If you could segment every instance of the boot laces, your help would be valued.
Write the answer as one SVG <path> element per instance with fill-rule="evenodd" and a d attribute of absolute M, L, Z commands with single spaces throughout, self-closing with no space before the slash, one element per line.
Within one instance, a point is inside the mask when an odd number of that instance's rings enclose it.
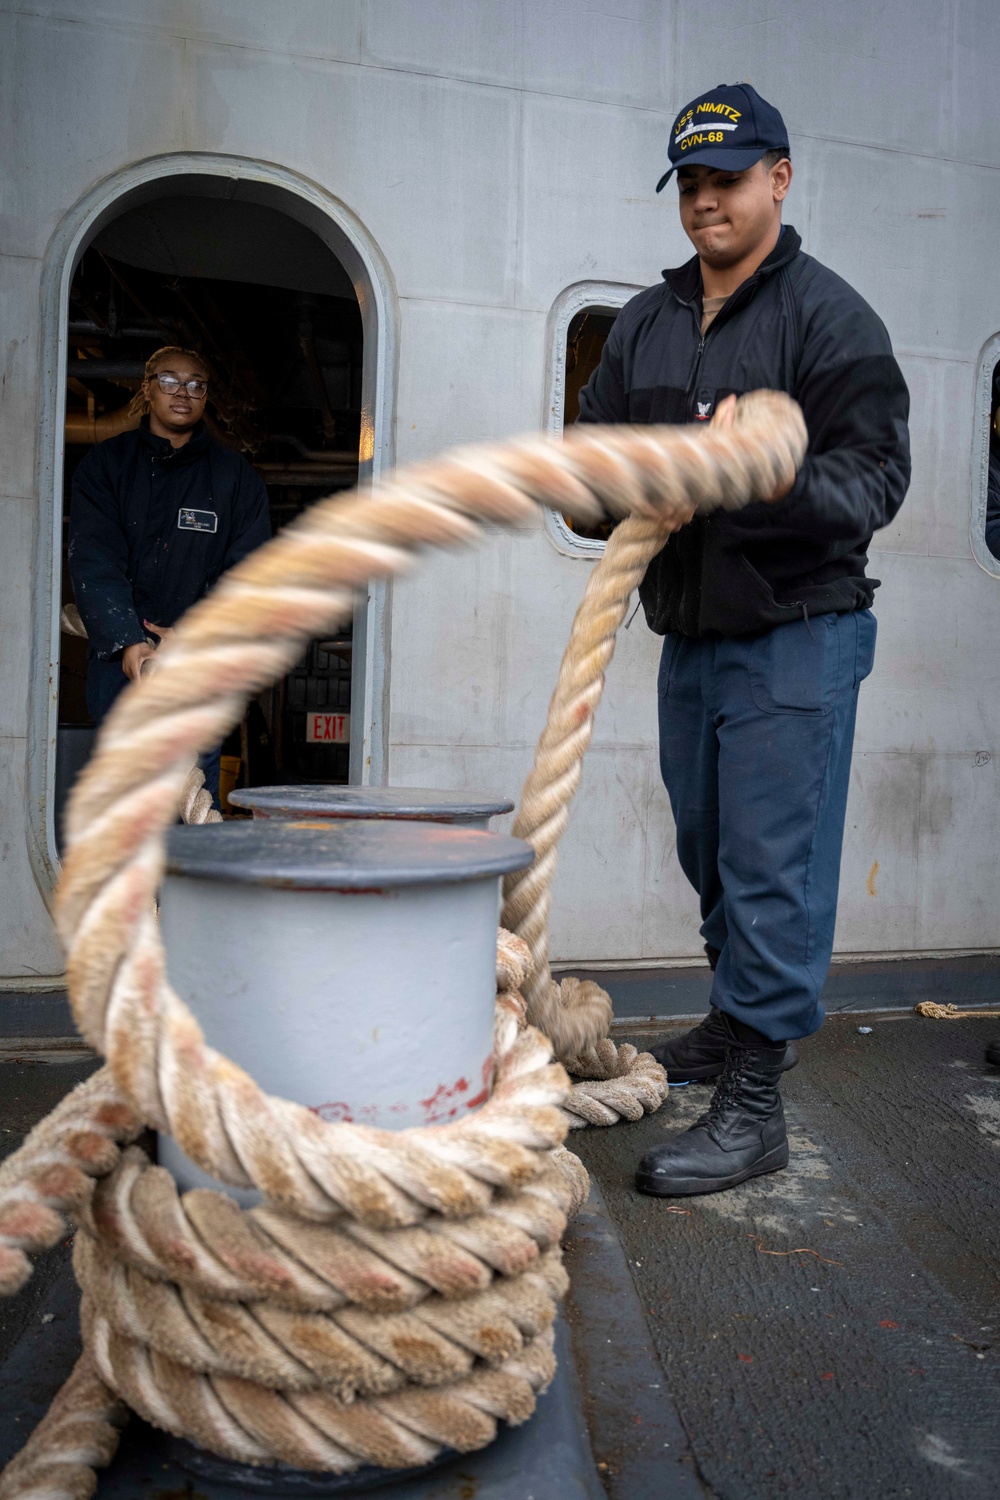
<path fill-rule="evenodd" d="M 737 1103 L 748 1065 L 752 1062 L 752 1049 L 733 1043 L 729 1049 L 725 1066 L 703 1119 L 708 1123 L 722 1116 L 733 1104 Z"/>

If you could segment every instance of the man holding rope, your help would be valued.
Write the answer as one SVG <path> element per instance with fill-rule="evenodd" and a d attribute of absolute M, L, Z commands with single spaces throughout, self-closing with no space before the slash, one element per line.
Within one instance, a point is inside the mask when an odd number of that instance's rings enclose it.
<path fill-rule="evenodd" d="M 872 532 L 893 520 L 909 482 L 908 393 L 882 322 L 850 286 L 802 251 L 798 234 L 780 218 L 793 173 L 782 116 L 747 84 L 717 87 L 686 106 L 674 123 L 664 184 L 677 171 L 681 222 L 698 254 L 626 305 L 610 333 L 599 367 L 581 395 L 581 422 L 732 424 L 736 394 L 762 388 L 786 391 L 801 404 L 810 437 L 807 457 L 789 492 L 739 511 L 699 517 L 671 537 L 648 569 L 639 592 L 649 627 L 664 638 L 658 684 L 661 769 L 676 823 L 678 859 L 700 898 L 703 938 L 714 976 L 711 1013 L 696 1029 L 654 1051 L 672 1082 L 717 1082 L 708 1110 L 692 1128 L 645 1155 L 636 1178 L 639 1190 L 664 1197 L 721 1190 L 788 1164 L 788 1149 L 779 1087 L 780 1075 L 796 1062 L 793 1040 L 815 1033 L 825 1018 L 820 996 L 832 954 L 842 841 L 859 684 L 872 668 L 876 629 L 870 606 L 878 581 L 865 575 Z"/>

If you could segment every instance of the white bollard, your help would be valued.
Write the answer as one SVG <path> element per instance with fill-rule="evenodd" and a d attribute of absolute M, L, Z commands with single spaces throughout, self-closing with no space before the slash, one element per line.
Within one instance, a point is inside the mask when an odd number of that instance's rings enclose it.
<path fill-rule="evenodd" d="M 253 810 L 254 818 L 314 819 L 318 818 L 351 819 L 390 819 L 441 822 L 487 830 L 491 818 L 513 811 L 513 801 L 489 795 L 443 791 L 435 789 L 332 785 L 297 785 L 241 789 L 230 794 L 230 805 Z"/>
<path fill-rule="evenodd" d="M 534 851 L 521 840 L 484 831 L 413 821 L 257 820 L 175 828 L 168 837 L 168 872 L 162 888 L 161 923 L 171 983 L 192 1009 L 209 1043 L 245 1069 L 265 1091 L 305 1104 L 324 1119 L 352 1121 L 390 1129 L 450 1122 L 485 1102 L 490 1082 L 500 877 L 530 864 Z M 160 1136 L 159 1159 L 182 1187 L 222 1186 L 199 1170 L 169 1137 Z M 257 1195 L 226 1188 L 243 1203 L 257 1202 Z"/>

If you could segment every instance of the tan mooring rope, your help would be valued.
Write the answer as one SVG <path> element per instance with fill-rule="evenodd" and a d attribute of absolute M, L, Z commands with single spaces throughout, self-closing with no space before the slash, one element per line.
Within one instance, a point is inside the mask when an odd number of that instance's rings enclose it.
<path fill-rule="evenodd" d="M 663 1073 L 652 1060 L 606 1039 L 611 1004 L 597 985 L 552 981 L 547 964 L 548 917 L 556 858 L 626 601 L 664 538 L 699 510 L 735 508 L 788 484 L 807 447 L 801 412 L 785 395 L 760 392 L 741 399 L 733 429 L 576 428 L 561 442 L 539 437 L 467 449 L 394 475 L 368 493 L 323 502 L 232 571 L 180 624 L 151 675 L 121 695 L 72 798 L 56 908 L 76 1025 L 107 1065 L 65 1099 L 0 1169 L 0 1291 L 14 1292 L 31 1274 L 27 1254 L 58 1242 L 68 1215 L 78 1226 L 73 1260 L 83 1293 L 84 1354 L 48 1415 L 0 1480 L 0 1499 L 84 1500 L 114 1451 L 125 1404 L 162 1428 L 236 1461 L 342 1472 L 367 1464 L 406 1468 L 449 1448 L 469 1452 L 492 1441 L 498 1421 L 523 1422 L 553 1375 L 552 1322 L 566 1283 L 558 1248 L 567 1219 L 588 1191 L 585 1169 L 561 1144 L 568 1124 L 633 1118 L 663 1101 Z M 626 515 L 589 578 L 514 829 L 537 850 L 531 870 L 508 881 L 499 950 L 494 1085 L 488 1103 L 456 1124 L 394 1132 L 323 1121 L 303 1107 L 265 1094 L 244 1071 L 206 1045 L 196 1021 L 169 983 L 153 902 L 164 870 L 164 836 L 182 803 L 190 821 L 207 816 L 193 761 L 241 719 L 248 698 L 292 667 L 308 640 L 351 618 L 355 590 L 406 571 L 420 548 L 471 543 L 484 525 L 526 521 L 542 503 L 587 521 Z M 261 1206 L 244 1212 L 224 1192 L 178 1192 L 172 1178 L 131 1143 L 146 1125 L 171 1134 L 191 1159 L 219 1180 L 261 1192 Z M 582 1081 L 572 1088 L 554 1050 Z"/>
<path fill-rule="evenodd" d="M 994 1018 L 1000 1015 L 1000 1010 L 994 1009 L 961 1008 L 952 1003 L 940 1003 L 932 1001 L 922 1001 L 914 1005 L 914 1012 L 925 1018 L 954 1020 L 968 1018 Z"/>

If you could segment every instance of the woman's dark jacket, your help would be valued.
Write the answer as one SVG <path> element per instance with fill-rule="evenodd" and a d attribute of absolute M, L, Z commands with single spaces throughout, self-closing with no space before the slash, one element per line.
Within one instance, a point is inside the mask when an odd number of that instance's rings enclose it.
<path fill-rule="evenodd" d="M 171 627 L 227 570 L 271 537 L 267 493 L 261 479 L 242 456 L 212 439 L 201 425 L 180 449 L 151 433 L 147 416 L 139 427 L 94 446 L 74 473 L 71 496 L 69 562 L 75 598 L 95 655 L 107 661 L 147 637 L 143 621 Z"/>
<path fill-rule="evenodd" d="M 883 324 L 851 286 L 801 250 L 799 235 L 786 225 L 773 252 L 723 306 L 703 339 L 700 333 L 702 287 L 697 256 L 627 303 L 612 328 L 599 365 L 581 395 L 581 421 L 595 423 L 682 423 L 709 419 L 722 396 L 764 388 L 786 391 L 801 404 L 809 434 L 808 454 L 789 496 L 777 504 L 756 503 L 739 512 L 698 517 L 673 536 L 651 564 L 639 590 L 647 620 L 655 633 L 740 635 L 759 631 L 801 616 L 869 607 L 879 580 L 866 578 L 867 549 L 873 532 L 893 520 L 909 485 L 908 392 Z"/>

